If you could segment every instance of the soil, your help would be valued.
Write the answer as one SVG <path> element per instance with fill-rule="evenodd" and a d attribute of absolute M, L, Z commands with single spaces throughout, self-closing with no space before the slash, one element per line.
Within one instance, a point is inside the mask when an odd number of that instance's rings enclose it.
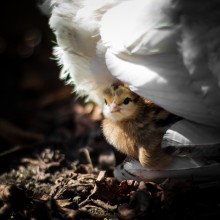
<path fill-rule="evenodd" d="M 114 167 L 123 161 L 124 156 L 107 144 L 101 132 L 101 125 L 102 115 L 96 106 L 92 103 L 85 104 L 84 100 L 76 98 L 72 92 L 74 88 L 66 85 L 59 78 L 60 69 L 51 57 L 54 37 L 48 26 L 48 18 L 40 13 L 35 5 L 35 1 L 25 0 L 21 1 L 8 1 L 1 3 L 0 58 L 1 75 L 0 86 L 1 90 L 0 129 L 0 219 L 29 219 L 33 220 L 54 219 L 143 219 L 220 219 L 220 182 L 200 182 L 195 184 L 190 180 L 166 180 L 162 183 L 146 182 L 137 182 L 132 180 L 118 181 L 113 176 Z"/>

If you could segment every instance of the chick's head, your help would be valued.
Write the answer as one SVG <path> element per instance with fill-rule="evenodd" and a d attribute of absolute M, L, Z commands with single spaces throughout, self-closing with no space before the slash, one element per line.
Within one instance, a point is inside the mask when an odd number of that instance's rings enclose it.
<path fill-rule="evenodd" d="M 104 102 L 103 113 L 105 117 L 111 120 L 116 121 L 122 121 L 131 119 L 135 118 L 136 115 L 138 111 L 139 106 L 138 105 L 138 101 L 140 97 L 134 93 L 125 86 L 116 84 L 113 84 L 113 85 L 106 89 L 105 88 L 104 95 Z"/>

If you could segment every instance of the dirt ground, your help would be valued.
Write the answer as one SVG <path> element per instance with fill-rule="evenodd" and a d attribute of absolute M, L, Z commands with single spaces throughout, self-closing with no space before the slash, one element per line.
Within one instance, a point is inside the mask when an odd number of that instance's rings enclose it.
<path fill-rule="evenodd" d="M 48 26 L 48 18 L 40 14 L 35 5 L 35 1 L 26 0 L 20 1 L 11 0 L 1 3 L 0 38 L 0 62 L 1 74 L 0 87 L 1 91 L 0 126 L 0 219 L 29 219 L 33 220 L 54 219 L 149 219 L 220 219 L 220 182 L 203 182 L 195 184 L 190 179 L 178 181 L 167 180 L 159 184 L 151 182 L 138 182 L 130 180 L 119 182 L 113 176 L 113 170 L 116 165 L 123 161 L 124 157 L 105 142 L 100 127 L 102 117 L 98 109 L 91 103 L 86 104 L 72 94 L 72 87 L 59 80 L 59 69 L 52 57 L 52 49 L 54 37 Z"/>

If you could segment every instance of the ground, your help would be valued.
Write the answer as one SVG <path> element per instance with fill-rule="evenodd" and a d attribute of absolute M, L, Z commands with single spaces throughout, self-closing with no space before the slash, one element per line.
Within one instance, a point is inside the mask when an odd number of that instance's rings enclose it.
<path fill-rule="evenodd" d="M 65 85 L 59 78 L 59 69 L 52 57 L 52 49 L 54 37 L 48 26 L 48 18 L 40 14 L 35 5 L 35 1 L 26 0 L 22 1 L 13 1 L 1 3 L 0 59 L 1 76 L 0 85 L 1 91 L 0 128 L 0 219 L 48 219 L 176 219 L 220 219 L 220 182 L 200 182 L 194 183 L 191 179 L 181 180 L 172 180 L 168 179 L 161 183 L 147 182 L 138 182 L 131 180 L 119 182 L 113 176 L 113 168 L 123 160 L 125 157 L 108 145 L 102 135 L 101 128 L 102 115 L 93 103 L 84 104 L 84 100 L 77 99 L 72 92 L 73 87 Z"/>

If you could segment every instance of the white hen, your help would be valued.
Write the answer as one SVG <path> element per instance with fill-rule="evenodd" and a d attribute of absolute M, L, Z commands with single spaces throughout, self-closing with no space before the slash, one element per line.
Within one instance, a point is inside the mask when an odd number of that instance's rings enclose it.
<path fill-rule="evenodd" d="M 129 84 L 132 90 L 142 96 L 151 100 L 171 112 L 188 119 L 201 123 L 220 127 L 220 66 L 219 62 L 220 50 L 220 16 L 219 12 L 220 4 L 218 0 L 205 1 L 165 0 L 123 0 L 52 0 L 53 13 L 50 20 L 50 24 L 56 35 L 58 44 L 55 54 L 63 68 L 61 77 L 65 78 L 70 74 L 70 80 L 75 84 L 77 92 L 87 95 L 98 103 L 102 103 L 99 94 L 100 90 L 117 78 Z"/>
<path fill-rule="evenodd" d="M 102 90 L 117 79 L 127 83 L 134 92 L 152 101 L 167 110 L 188 120 L 174 130 L 169 137 L 165 136 L 165 141 L 169 140 L 173 143 L 180 139 L 180 144 L 198 144 L 194 137 L 184 136 L 190 126 L 186 123 L 192 123 L 197 126 L 192 132 L 207 135 L 207 141 L 210 145 L 210 137 L 219 149 L 220 143 L 219 133 L 220 123 L 220 5 L 220 0 L 212 0 L 208 1 L 202 0 L 123 0 L 52 0 L 52 14 L 50 20 L 50 25 L 56 35 L 57 43 L 55 54 L 62 68 L 61 78 L 68 78 L 75 86 L 76 91 L 81 95 L 85 95 L 100 105 L 103 103 Z M 213 126 L 215 135 L 209 130 L 204 126 Z M 197 125 L 196 123 L 203 124 L 203 126 Z M 197 168 L 188 161 L 188 163 Z"/>

